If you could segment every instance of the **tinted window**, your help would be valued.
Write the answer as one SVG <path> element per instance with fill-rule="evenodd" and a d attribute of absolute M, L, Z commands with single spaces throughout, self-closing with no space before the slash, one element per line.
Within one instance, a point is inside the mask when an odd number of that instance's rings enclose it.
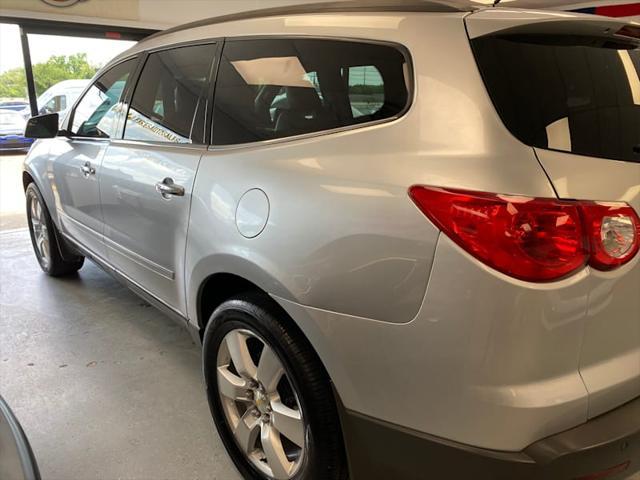
<path fill-rule="evenodd" d="M 124 137 L 128 139 L 180 143 L 188 143 L 193 141 L 199 143 L 203 141 L 204 121 L 196 122 L 196 112 L 203 116 L 205 111 L 206 91 L 216 48 L 214 44 L 178 48 L 150 54 L 146 62 L 135 90 L 127 117 Z M 197 131 L 193 128 L 194 123 L 199 125 Z"/>
<path fill-rule="evenodd" d="M 482 37 L 473 41 L 474 51 L 487 88 L 503 121 L 515 136 L 528 145 L 592 156 L 623 160 L 640 161 L 640 50 L 588 38 L 553 36 L 514 36 Z"/>
<path fill-rule="evenodd" d="M 71 132 L 79 136 L 109 138 L 116 134 L 118 115 L 122 113 L 122 103 L 120 102 L 127 79 L 137 61 L 132 59 L 115 66 L 98 78 L 85 94 L 74 111 Z"/>
<path fill-rule="evenodd" d="M 272 139 L 325 130 L 393 117 L 402 112 L 408 102 L 407 78 L 408 70 L 405 57 L 397 48 L 356 42 L 313 39 L 273 39 L 269 40 L 235 40 L 225 44 L 217 80 L 214 114 L 213 143 L 219 145 L 243 143 Z"/>
<path fill-rule="evenodd" d="M 348 92 L 350 104 L 354 118 L 356 118 L 368 115 L 373 115 L 381 109 L 384 105 L 384 83 L 381 75 L 378 69 L 374 66 L 357 66 L 353 67 L 349 67 L 342 72 L 348 83 Z"/>

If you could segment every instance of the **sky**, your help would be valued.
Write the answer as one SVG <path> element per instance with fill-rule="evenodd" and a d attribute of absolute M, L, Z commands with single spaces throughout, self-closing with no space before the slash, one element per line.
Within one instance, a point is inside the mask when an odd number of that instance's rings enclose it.
<path fill-rule="evenodd" d="M 34 64 L 44 62 L 53 55 L 70 55 L 76 53 L 87 53 L 89 62 L 94 65 L 101 66 L 121 52 L 132 46 L 136 42 L 106 39 L 98 39 L 44 35 L 28 35 L 32 62 Z M 23 66 L 22 52 L 18 26 L 9 24 L 0 24 L 0 74 L 10 69 Z"/>

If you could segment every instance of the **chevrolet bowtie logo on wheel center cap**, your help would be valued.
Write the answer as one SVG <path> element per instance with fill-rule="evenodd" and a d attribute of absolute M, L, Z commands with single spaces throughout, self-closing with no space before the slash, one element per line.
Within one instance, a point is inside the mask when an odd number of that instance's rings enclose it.
<path fill-rule="evenodd" d="M 255 404 L 259 411 L 263 414 L 270 413 L 270 402 L 267 396 L 260 390 L 255 390 L 254 400 Z"/>

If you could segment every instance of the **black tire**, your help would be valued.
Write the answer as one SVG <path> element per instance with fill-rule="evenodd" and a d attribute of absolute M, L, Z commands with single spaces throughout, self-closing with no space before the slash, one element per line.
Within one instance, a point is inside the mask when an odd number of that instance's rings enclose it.
<path fill-rule="evenodd" d="M 249 330 L 260 337 L 276 352 L 295 391 L 305 416 L 306 436 L 306 451 L 298 471 L 292 478 L 296 480 L 345 480 L 348 476 L 342 434 L 335 400 L 329 378 L 320 361 L 307 340 L 282 309 L 267 296 L 259 293 L 249 293 L 228 300 L 214 311 L 207 326 L 203 340 L 203 364 L 209 404 L 216 426 L 226 448 L 236 466 L 245 479 L 269 479 L 254 466 L 239 447 L 227 422 L 218 390 L 217 375 L 217 357 L 222 341 L 229 332 L 236 329 Z"/>
<path fill-rule="evenodd" d="M 67 275 L 75 273 L 83 266 L 84 261 L 84 257 L 73 254 L 68 254 L 63 257 L 58 239 L 59 235 L 57 228 L 52 220 L 46 205 L 42 196 L 38 189 L 34 183 L 30 183 L 25 191 L 26 199 L 27 216 L 30 235 L 35 255 L 41 268 L 47 275 L 55 277 Z M 38 241 L 36 237 L 38 236 L 36 223 L 45 227 L 44 233 L 48 241 L 45 255 L 38 245 Z M 40 218 L 34 219 L 34 202 L 38 202 L 41 212 Z"/>

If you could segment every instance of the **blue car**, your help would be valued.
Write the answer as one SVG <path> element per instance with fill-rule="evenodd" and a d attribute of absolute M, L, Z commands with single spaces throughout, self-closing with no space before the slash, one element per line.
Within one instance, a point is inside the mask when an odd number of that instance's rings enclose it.
<path fill-rule="evenodd" d="M 0 151 L 28 151 L 34 139 L 25 137 L 24 132 L 26 121 L 20 114 L 14 111 L 5 109 L 0 109 Z"/>

